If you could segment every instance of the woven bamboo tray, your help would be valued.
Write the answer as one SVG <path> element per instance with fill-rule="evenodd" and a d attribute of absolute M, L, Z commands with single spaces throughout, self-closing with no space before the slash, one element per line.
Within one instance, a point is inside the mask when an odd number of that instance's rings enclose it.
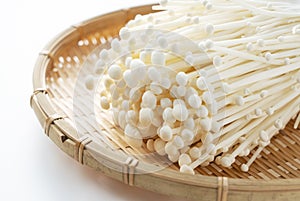
<path fill-rule="evenodd" d="M 147 5 L 114 12 L 93 18 L 71 27 L 59 35 L 46 46 L 40 53 L 35 66 L 33 77 L 34 92 L 30 99 L 30 103 L 47 136 L 63 151 L 79 162 L 126 184 L 173 196 L 180 196 L 193 200 L 214 201 L 239 200 L 256 201 L 265 200 L 292 201 L 300 200 L 300 131 L 292 128 L 293 122 L 292 120 L 281 133 L 273 138 L 271 143 L 262 153 L 260 158 L 256 160 L 247 173 L 240 171 L 239 166 L 245 161 L 245 157 L 238 158 L 232 168 L 223 168 L 214 164 L 204 167 L 197 168 L 197 174 L 193 176 L 179 173 L 177 165 L 165 165 L 158 159 L 151 156 L 147 157 L 146 150 L 136 150 L 127 145 L 122 137 L 122 131 L 113 124 L 110 115 L 97 108 L 99 121 L 92 121 L 89 117 L 91 113 L 83 100 L 79 113 L 74 115 L 74 95 L 78 103 L 86 98 L 87 93 L 77 80 L 83 65 L 87 62 L 87 56 L 99 45 L 107 42 L 112 37 L 117 35 L 119 30 L 126 22 L 137 14 L 144 14 L 152 12 L 151 5 Z M 76 117 L 81 119 L 75 126 Z M 95 138 L 95 132 L 99 138 Z"/>

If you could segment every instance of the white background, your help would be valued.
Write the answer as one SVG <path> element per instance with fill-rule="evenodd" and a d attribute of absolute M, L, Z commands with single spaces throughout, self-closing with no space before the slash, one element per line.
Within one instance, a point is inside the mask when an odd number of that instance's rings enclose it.
<path fill-rule="evenodd" d="M 153 2 L 153 0 L 111 0 L 107 1 L 101 0 L 86 0 L 82 1 L 60 0 L 43 1 L 33 0 L 12 0 L 8 1 L 1 1 L 0 6 L 0 129 L 1 136 L 0 149 L 0 200 L 45 201 L 79 201 L 83 200 L 90 201 L 116 201 L 165 200 L 163 201 L 183 200 L 179 198 L 172 198 L 156 194 L 148 191 L 130 187 L 99 174 L 92 170 L 79 164 L 59 150 L 43 133 L 42 129 L 29 105 L 29 98 L 32 92 L 32 71 L 38 54 L 45 44 L 57 34 L 72 25 L 100 14 L 131 6 Z"/>

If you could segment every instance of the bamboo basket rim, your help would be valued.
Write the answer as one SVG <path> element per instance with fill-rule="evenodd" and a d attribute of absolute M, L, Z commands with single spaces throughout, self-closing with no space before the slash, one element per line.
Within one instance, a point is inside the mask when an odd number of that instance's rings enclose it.
<path fill-rule="evenodd" d="M 86 158 L 90 156 L 89 152 L 96 148 L 92 140 L 87 137 L 79 138 L 74 127 L 64 114 L 59 114 L 52 105 L 50 97 L 51 95 L 47 87 L 46 79 L 47 69 L 51 68 L 53 59 L 63 51 L 65 45 L 74 40 L 80 40 L 86 33 L 85 27 L 97 23 L 99 19 L 108 19 L 120 14 L 126 16 L 126 20 L 132 18 L 137 10 L 144 10 L 148 11 L 151 5 L 146 5 L 117 11 L 95 17 L 72 26 L 58 35 L 46 45 L 39 55 L 34 68 L 33 77 L 33 93 L 30 99 L 30 103 L 42 125 L 46 134 L 53 138 L 58 137 L 61 144 L 68 142 L 70 146 L 74 146 L 71 153 L 67 153 L 76 160 L 88 166 L 92 166 L 86 162 Z M 227 200 L 224 198 L 230 191 L 239 192 L 273 192 L 292 191 L 300 192 L 300 178 L 288 179 L 254 180 L 235 178 L 222 177 L 198 175 L 180 175 L 174 170 L 164 169 L 157 172 L 149 173 L 146 175 L 154 178 L 159 178 L 177 183 L 217 190 L 220 200 Z M 127 157 L 122 156 L 118 156 L 110 150 L 103 150 L 101 157 L 121 167 L 131 165 L 126 163 Z M 134 173 L 126 172 L 122 172 L 123 177 L 126 176 L 128 180 L 134 179 L 135 173 L 142 173 L 146 170 L 152 168 L 152 165 L 139 161 L 134 168 Z M 131 185 L 136 185 L 131 181 L 126 181 L 122 181 Z M 61 136 L 53 136 L 59 132 Z"/>

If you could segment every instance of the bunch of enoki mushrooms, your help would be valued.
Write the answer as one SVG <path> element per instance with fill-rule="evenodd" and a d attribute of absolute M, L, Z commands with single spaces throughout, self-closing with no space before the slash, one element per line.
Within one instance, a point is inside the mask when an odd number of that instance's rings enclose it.
<path fill-rule="evenodd" d="M 157 11 L 146 15 L 138 15 L 121 29 L 118 37 L 111 40 L 110 48 L 102 50 L 95 65 L 95 75 L 86 79 L 86 86 L 91 89 L 94 77 L 101 74 L 102 78 L 98 84 L 101 89 L 100 105 L 103 109 L 112 111 L 115 124 L 124 130 L 124 137 L 131 147 L 142 147 L 150 151 L 167 157 L 171 161 L 179 164 L 181 172 L 194 174 L 194 169 L 200 165 L 208 165 L 213 161 L 222 166 L 229 167 L 234 163 L 237 156 L 247 156 L 251 152 L 251 157 L 246 163 L 241 165 L 241 170 L 246 172 L 264 148 L 269 145 L 271 138 L 284 128 L 291 119 L 295 120 L 295 130 L 300 125 L 300 5 L 286 1 L 276 2 L 257 0 L 162 0 L 159 5 L 152 6 Z"/>

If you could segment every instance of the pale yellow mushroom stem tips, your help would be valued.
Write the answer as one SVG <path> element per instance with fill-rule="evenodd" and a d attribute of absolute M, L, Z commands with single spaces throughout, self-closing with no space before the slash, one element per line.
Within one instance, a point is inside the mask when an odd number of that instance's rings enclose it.
<path fill-rule="evenodd" d="M 247 171 L 263 149 L 270 143 L 271 138 L 291 120 L 295 120 L 295 129 L 299 126 L 300 116 L 300 7 L 295 4 L 287 2 L 273 2 L 253 0 L 162 0 L 159 5 L 153 7 L 157 12 L 146 15 L 138 15 L 120 30 L 119 37 L 111 40 L 111 48 L 102 50 L 97 61 L 95 72 L 103 72 L 103 81 L 99 84 L 102 89 L 100 103 L 103 109 L 113 111 L 115 123 L 123 129 L 125 138 L 131 146 L 141 146 L 160 155 L 165 155 L 171 162 L 178 162 L 181 172 L 193 174 L 196 167 L 206 165 L 213 161 L 225 167 L 230 167 L 238 156 L 247 156 L 252 152 L 250 159 L 240 167 L 242 171 Z M 93 77 L 89 76 L 85 82 L 88 89 L 95 87 Z"/>

